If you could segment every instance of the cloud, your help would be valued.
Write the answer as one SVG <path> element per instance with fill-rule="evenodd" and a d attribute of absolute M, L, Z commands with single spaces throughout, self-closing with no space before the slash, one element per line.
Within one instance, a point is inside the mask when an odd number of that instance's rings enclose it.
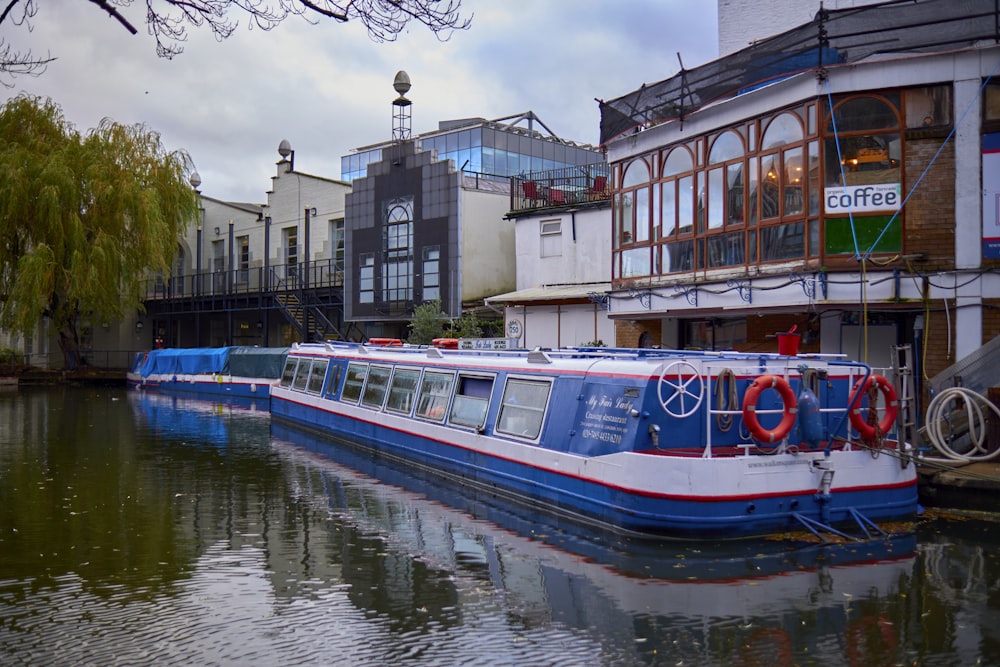
<path fill-rule="evenodd" d="M 188 150 L 202 179 L 202 192 L 223 200 L 264 202 L 275 167 L 278 142 L 287 138 L 296 151 L 296 169 L 323 177 L 340 178 L 340 158 L 355 148 L 385 140 L 392 135 L 392 80 L 399 69 L 411 76 L 412 126 L 415 134 L 435 129 L 440 120 L 469 117 L 500 118 L 532 109 L 559 137 L 594 144 L 599 136 L 599 110 L 594 98 L 611 99 L 678 72 L 678 52 L 689 68 L 717 57 L 715 4 L 697 0 L 538 0 L 498 3 L 493 0 L 463 0 L 463 14 L 473 15 L 473 27 L 442 42 L 422 26 L 413 23 L 394 43 L 372 43 L 361 24 L 324 21 L 315 26 L 294 16 L 270 32 L 249 28 L 245 18 L 230 39 L 218 43 L 207 29 L 190 28 L 184 53 L 170 60 L 160 59 L 142 21 L 144 2 L 121 10 L 140 30 L 134 37 L 90 3 L 43 3 L 32 32 L 7 30 L 9 42 L 42 56 L 47 49 L 58 58 L 40 78 L 19 77 L 8 96 L 22 91 L 49 97 L 62 106 L 67 119 L 83 130 L 93 127 L 105 116 L 124 123 L 143 123 L 160 132 L 167 148 Z"/>

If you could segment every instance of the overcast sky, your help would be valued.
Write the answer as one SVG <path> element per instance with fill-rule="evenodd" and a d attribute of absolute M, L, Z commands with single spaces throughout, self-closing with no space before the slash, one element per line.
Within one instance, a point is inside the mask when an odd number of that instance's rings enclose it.
<path fill-rule="evenodd" d="M 297 171 L 340 179 L 340 157 L 355 148 L 392 138 L 392 79 L 401 68 L 411 77 L 412 134 L 433 130 L 441 120 L 471 117 L 500 118 L 532 109 L 558 137 L 597 145 L 600 117 L 596 99 L 613 99 L 678 72 L 678 52 L 688 69 L 717 58 L 716 1 L 707 0 L 463 0 L 463 14 L 472 17 L 472 26 L 441 43 L 423 26 L 413 22 L 395 43 L 373 43 L 360 23 L 341 24 L 328 20 L 313 26 L 294 16 L 272 31 L 248 30 L 245 16 L 231 39 L 217 43 L 209 30 L 192 28 L 182 54 L 171 60 L 158 58 L 144 22 L 145 2 L 120 10 L 140 31 L 133 36 L 91 2 L 42 1 L 31 32 L 5 22 L 0 34 L 16 47 L 59 58 L 39 77 L 17 77 L 3 94 L 8 97 L 24 92 L 51 98 L 78 129 L 89 130 L 106 116 L 123 123 L 143 123 L 160 133 L 167 149 L 185 149 L 192 157 L 206 195 L 223 200 L 264 203 L 282 138 L 293 144 Z"/>

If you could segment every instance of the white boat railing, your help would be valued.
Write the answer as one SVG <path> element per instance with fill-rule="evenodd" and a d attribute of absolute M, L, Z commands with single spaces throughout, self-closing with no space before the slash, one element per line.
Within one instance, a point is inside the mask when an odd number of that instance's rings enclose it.
<path fill-rule="evenodd" d="M 742 455 L 751 455 L 754 449 L 761 446 L 742 425 L 742 396 L 736 396 L 737 406 L 729 405 L 728 400 L 733 396 L 727 396 L 727 405 L 721 408 L 712 403 L 716 395 L 716 387 L 720 381 L 735 382 L 734 379 L 719 380 L 731 371 L 736 378 L 765 374 L 778 375 L 788 382 L 794 377 L 799 377 L 805 382 L 805 372 L 810 370 L 832 372 L 841 369 L 841 375 L 846 375 L 847 385 L 850 389 L 848 399 L 852 396 L 854 387 L 860 380 L 877 371 L 859 362 L 847 362 L 845 354 L 808 354 L 793 358 L 779 357 L 775 355 L 760 355 L 760 360 L 766 360 L 766 365 L 762 365 L 759 360 L 755 363 L 735 365 L 731 362 L 744 360 L 732 358 L 704 361 L 701 380 L 704 388 L 703 400 L 708 402 L 705 417 L 706 444 L 702 456 L 707 459 L 713 457 L 713 421 L 732 420 L 732 427 L 740 429 L 739 442 L 735 447 L 742 450 Z M 842 406 L 820 407 L 819 412 L 825 415 L 841 415 L 844 421 L 833 430 L 839 431 L 842 426 L 849 424 L 849 403 Z M 788 435 L 772 446 L 776 454 L 788 451 Z M 784 413 L 784 408 L 756 409 L 756 415 L 778 415 Z M 825 362 L 820 368 L 809 367 L 804 362 L 817 360 Z M 846 439 L 842 448 L 849 451 L 852 447 L 851 439 Z"/>

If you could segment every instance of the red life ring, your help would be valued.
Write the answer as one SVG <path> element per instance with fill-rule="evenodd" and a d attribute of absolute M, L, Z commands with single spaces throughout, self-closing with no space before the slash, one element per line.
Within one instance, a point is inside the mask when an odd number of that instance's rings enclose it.
<path fill-rule="evenodd" d="M 895 390 L 891 383 L 883 375 L 873 374 L 866 379 L 862 378 L 857 381 L 852 391 L 849 405 L 855 405 L 849 415 L 851 423 L 865 441 L 875 440 L 877 435 L 889 433 L 896 419 L 898 411 L 898 402 Z M 885 412 L 878 424 L 878 433 L 874 425 L 868 424 L 865 416 L 861 412 L 867 412 L 868 408 L 862 407 L 860 401 L 859 392 L 867 393 L 873 383 L 882 393 L 886 405 Z"/>
<path fill-rule="evenodd" d="M 752 436 L 759 441 L 767 443 L 773 443 L 784 438 L 791 430 L 796 418 L 797 408 L 794 394 L 788 382 L 782 377 L 768 374 L 759 377 L 752 382 L 745 393 L 742 410 L 742 414 L 744 422 Z M 773 430 L 768 430 L 761 426 L 756 413 L 756 404 L 762 392 L 768 389 L 777 390 L 783 402 L 783 415 L 779 424 Z"/>

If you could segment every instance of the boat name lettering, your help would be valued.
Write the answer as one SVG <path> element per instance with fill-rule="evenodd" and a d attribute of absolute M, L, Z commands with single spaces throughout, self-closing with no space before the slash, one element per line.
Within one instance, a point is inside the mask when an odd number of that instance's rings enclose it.
<path fill-rule="evenodd" d="M 599 396 L 592 395 L 587 398 L 587 404 L 589 409 L 602 408 L 612 408 L 627 412 L 632 408 L 633 400 L 628 400 L 621 396 L 611 398 L 603 394 Z"/>
<path fill-rule="evenodd" d="M 781 466 L 788 466 L 800 464 L 808 464 L 810 461 L 803 459 L 794 459 L 790 460 L 772 460 L 764 462 L 749 463 L 748 468 L 759 468 Z"/>

